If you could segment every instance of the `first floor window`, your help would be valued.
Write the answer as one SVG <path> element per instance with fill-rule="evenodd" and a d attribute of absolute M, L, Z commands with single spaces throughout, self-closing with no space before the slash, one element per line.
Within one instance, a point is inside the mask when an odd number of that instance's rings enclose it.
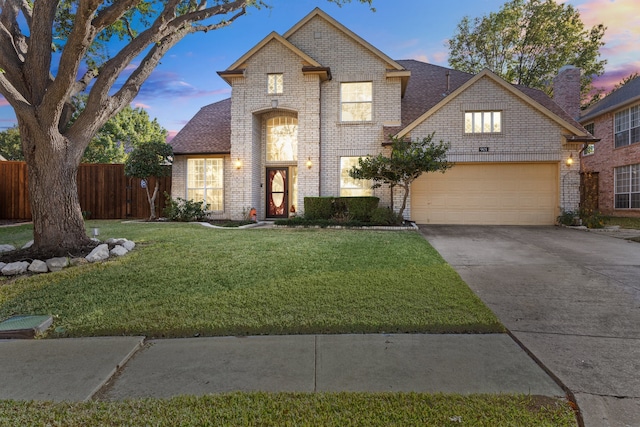
<path fill-rule="evenodd" d="M 209 205 L 208 209 L 214 211 L 220 211 L 224 210 L 223 198 L 224 192 L 224 177 L 223 170 L 224 160 L 221 158 L 202 158 L 198 159 L 187 159 L 187 200 L 202 201 Z"/>
<path fill-rule="evenodd" d="M 340 197 L 367 196 L 372 196 L 372 180 L 363 180 L 355 179 L 349 176 L 349 170 L 354 166 L 358 166 L 358 161 L 359 157 L 341 157 L 340 186 Z"/>
<path fill-rule="evenodd" d="M 465 126 L 464 133 L 499 133 L 502 131 L 501 120 L 501 111 L 476 111 L 474 112 L 465 112 Z"/>
<path fill-rule="evenodd" d="M 372 120 L 372 82 L 356 82 L 352 83 L 341 83 L 341 122 L 363 122 Z"/>
<path fill-rule="evenodd" d="M 640 164 L 631 165 L 615 168 L 615 208 L 619 209 L 640 208 Z"/>

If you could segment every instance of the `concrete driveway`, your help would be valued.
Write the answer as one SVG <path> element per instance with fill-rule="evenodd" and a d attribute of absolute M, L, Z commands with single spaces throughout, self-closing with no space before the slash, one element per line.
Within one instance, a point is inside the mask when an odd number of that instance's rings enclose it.
<path fill-rule="evenodd" d="M 586 426 L 640 426 L 640 243 L 613 237 L 609 234 L 555 227 L 430 226 L 419 226 L 423 235 L 457 271 L 473 290 L 496 314 L 517 339 L 574 394 Z"/>

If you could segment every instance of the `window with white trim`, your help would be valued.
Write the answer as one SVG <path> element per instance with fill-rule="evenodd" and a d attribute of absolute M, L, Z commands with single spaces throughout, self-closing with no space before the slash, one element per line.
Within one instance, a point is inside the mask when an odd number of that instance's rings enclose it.
<path fill-rule="evenodd" d="M 372 196 L 372 180 L 367 180 L 355 179 L 350 176 L 349 173 L 353 166 L 358 166 L 358 161 L 359 157 L 340 157 L 340 196 L 343 197 L 366 196 Z"/>
<path fill-rule="evenodd" d="M 615 114 L 614 125 L 614 130 L 615 148 L 621 147 L 640 142 L 640 105 L 636 105 L 636 106 L 626 109 Z"/>
<path fill-rule="evenodd" d="M 283 94 L 283 73 L 278 73 L 276 74 L 267 74 L 268 82 L 268 94 Z"/>
<path fill-rule="evenodd" d="M 465 127 L 464 132 L 468 134 L 475 133 L 498 133 L 502 132 L 502 123 L 501 111 L 473 111 L 469 112 L 465 112 Z"/>
<path fill-rule="evenodd" d="M 348 83 L 341 83 L 341 122 L 364 122 L 372 120 L 372 82 L 350 82 Z"/>
<path fill-rule="evenodd" d="M 224 160 L 221 158 L 194 158 L 187 160 L 187 199 L 192 200 L 197 202 L 202 201 L 209 205 L 207 210 L 216 211 L 224 211 Z"/>
<path fill-rule="evenodd" d="M 640 208 L 640 164 L 634 164 L 615 168 L 615 209 L 623 209 Z"/>

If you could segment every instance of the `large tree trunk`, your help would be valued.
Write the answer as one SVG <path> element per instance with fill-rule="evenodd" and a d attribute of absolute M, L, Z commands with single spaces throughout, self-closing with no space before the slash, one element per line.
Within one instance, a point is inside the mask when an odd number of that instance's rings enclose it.
<path fill-rule="evenodd" d="M 86 233 L 77 191 L 77 174 L 80 158 L 77 152 L 83 150 L 76 144 L 72 144 L 56 130 L 44 131 L 20 122 L 20 130 L 23 141 L 23 148 L 28 170 L 30 203 L 34 227 L 34 250 L 48 251 L 63 254 L 76 248 L 89 244 L 90 240 Z M 47 143 L 35 144 L 36 139 L 48 139 Z"/>

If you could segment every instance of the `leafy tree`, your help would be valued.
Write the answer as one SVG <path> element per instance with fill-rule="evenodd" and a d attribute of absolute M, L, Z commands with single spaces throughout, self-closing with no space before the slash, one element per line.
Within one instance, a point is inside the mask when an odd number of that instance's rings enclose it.
<path fill-rule="evenodd" d="M 149 186 L 150 178 L 168 176 L 171 174 L 170 164 L 172 160 L 173 151 L 171 146 L 163 141 L 148 141 L 140 144 L 132 151 L 125 162 L 125 175 L 143 179 L 146 183 L 145 188 L 150 208 L 150 215 L 149 220 L 154 220 L 156 217 L 155 203 L 159 190 L 159 180 L 156 179 L 153 193 L 150 195 Z"/>
<path fill-rule="evenodd" d="M 577 10 L 569 4 L 557 2 L 553 0 L 510 0 L 502 6 L 499 12 L 471 20 L 465 16 L 458 25 L 457 32 L 448 42 L 449 52 L 449 63 L 454 69 L 476 74 L 484 68 L 488 68 L 510 82 L 540 89 L 551 95 L 552 90 L 551 81 L 562 66 L 573 65 L 582 69 L 581 94 L 586 97 L 591 88 L 593 78 L 604 73 L 605 60 L 599 60 L 599 48 L 604 45 L 602 41 L 606 28 L 601 24 L 586 30 Z"/>
<path fill-rule="evenodd" d="M 411 183 L 425 172 L 432 172 L 439 171 L 443 173 L 453 165 L 446 160 L 446 154 L 449 148 L 449 144 L 442 141 L 436 143 L 432 141 L 434 133 L 420 140 L 413 141 L 402 138 L 392 137 L 391 153 L 388 157 L 383 154 L 358 159 L 358 166 L 354 166 L 348 173 L 353 179 L 365 179 L 374 181 L 372 188 L 379 188 L 383 183 L 390 186 L 391 192 L 396 185 L 402 187 L 404 191 L 402 205 L 397 215 L 402 217 L 409 194 Z"/>
<path fill-rule="evenodd" d="M 24 160 L 22 153 L 21 142 L 19 130 L 17 126 L 14 126 L 4 131 L 0 132 L 0 154 L 7 160 L 12 160 L 17 161 Z"/>
<path fill-rule="evenodd" d="M 166 141 L 167 131 L 160 125 L 155 118 L 151 121 L 148 114 L 143 108 L 133 108 L 128 105 L 118 113 L 103 126 L 89 144 L 83 155 L 82 162 L 89 163 L 124 163 L 128 151 L 132 150 L 136 145 L 152 141 Z"/>
<path fill-rule="evenodd" d="M 28 167 L 29 189 L 34 232 L 33 250 L 65 251 L 90 243 L 85 230 L 77 193 L 76 173 L 85 150 L 96 133 L 111 118 L 132 102 L 143 84 L 167 52 L 188 34 L 215 30 L 229 25 L 244 14 L 247 8 L 265 6 L 265 0 L 39 0 L 0 0 L 0 92 L 14 109 L 22 139 L 23 153 Z M 73 98 L 84 91 L 89 92 L 85 107 L 73 122 Z M 122 41 L 108 46 L 113 55 L 107 55 L 106 42 L 118 37 Z M 328 0 L 341 5 L 351 0 Z M 369 4 L 372 0 L 357 0 Z"/>

